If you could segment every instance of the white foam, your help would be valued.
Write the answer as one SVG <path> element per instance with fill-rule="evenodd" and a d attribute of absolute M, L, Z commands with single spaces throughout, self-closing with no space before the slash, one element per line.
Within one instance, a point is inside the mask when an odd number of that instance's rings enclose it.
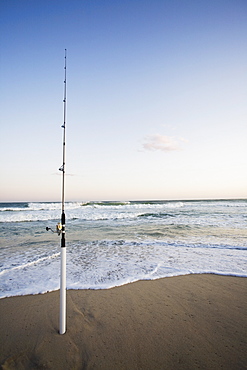
<path fill-rule="evenodd" d="M 204 248 L 200 246 L 191 248 L 185 245 L 167 244 L 160 242 L 148 241 L 139 243 L 130 241 L 106 241 L 90 243 L 86 245 L 80 244 L 67 247 L 67 289 L 106 289 L 140 280 L 151 280 L 171 276 L 206 273 L 223 274 L 247 277 L 245 251 L 230 249 L 226 251 L 222 248 Z M 1 283 L 1 292 L 0 297 L 28 294 L 36 294 L 59 289 L 60 260 L 58 252 L 22 263 L 16 264 L 19 258 L 15 260 L 12 256 L 11 266 L 3 270 L 0 275 Z M 30 257 L 27 254 L 23 260 Z"/>
<path fill-rule="evenodd" d="M 157 279 L 164 277 L 198 273 L 209 273 L 247 276 L 246 249 L 247 232 L 246 227 L 246 202 L 180 202 L 162 203 L 92 204 L 70 203 L 66 205 L 67 285 L 70 289 L 106 289 L 139 280 Z M 0 297 L 28 294 L 36 294 L 59 289 L 60 259 L 60 238 L 53 234 L 45 231 L 46 224 L 55 228 L 55 220 L 60 220 L 60 203 L 31 203 L 25 208 L 18 207 L 18 212 L 8 211 L 0 212 L 0 221 L 6 222 L 1 229 L 2 236 L 0 274 Z M 40 222 L 15 223 L 28 220 Z"/>
<path fill-rule="evenodd" d="M 6 274 L 6 273 L 10 274 L 15 270 L 19 270 L 31 267 L 32 266 L 37 266 L 39 263 L 50 260 L 51 259 L 56 258 L 61 254 L 59 253 L 55 253 L 50 256 L 39 258 L 31 262 L 29 262 L 16 266 L 5 269 L 0 272 L 0 276 Z"/>

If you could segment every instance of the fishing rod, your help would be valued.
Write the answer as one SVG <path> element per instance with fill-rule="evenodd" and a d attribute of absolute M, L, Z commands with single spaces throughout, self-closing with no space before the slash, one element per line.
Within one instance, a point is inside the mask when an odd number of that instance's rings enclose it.
<path fill-rule="evenodd" d="M 65 144 L 66 112 L 66 108 L 67 88 L 66 83 L 67 85 L 66 62 L 67 54 L 67 50 L 65 49 L 64 74 L 64 88 L 63 111 L 63 125 L 61 126 L 63 130 L 63 138 L 62 165 L 59 169 L 62 173 L 62 195 L 61 204 L 62 208 L 61 217 L 61 223 L 56 224 L 56 231 L 55 231 L 48 227 L 45 227 L 47 231 L 51 230 L 54 233 L 61 235 L 61 244 L 60 267 L 60 309 L 59 332 L 60 334 L 64 334 L 66 331 L 66 254 L 65 231 Z"/>
<path fill-rule="evenodd" d="M 62 199 L 61 228 L 61 255 L 60 278 L 60 334 L 64 334 L 66 330 L 66 255 L 65 232 L 65 175 L 65 144 L 66 112 L 67 85 L 66 87 L 67 80 L 66 62 L 67 55 L 67 51 L 65 48 L 64 74 L 64 88 L 63 111 L 63 125 L 61 126 L 63 129 L 63 161 L 62 165 L 59 170 L 62 171 Z"/>

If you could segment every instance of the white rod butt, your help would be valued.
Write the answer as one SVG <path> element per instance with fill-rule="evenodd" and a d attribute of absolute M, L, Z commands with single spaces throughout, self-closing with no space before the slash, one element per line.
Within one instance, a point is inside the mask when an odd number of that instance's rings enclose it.
<path fill-rule="evenodd" d="M 62 247 L 64 248 L 61 248 L 61 260 L 60 279 L 60 328 L 59 333 L 63 335 L 66 331 L 66 247 Z"/>

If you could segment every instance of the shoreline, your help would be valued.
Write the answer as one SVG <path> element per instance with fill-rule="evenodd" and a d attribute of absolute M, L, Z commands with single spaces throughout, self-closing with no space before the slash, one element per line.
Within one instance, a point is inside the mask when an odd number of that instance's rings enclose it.
<path fill-rule="evenodd" d="M 3 369 L 31 369 L 35 368 L 60 369 L 163 369 L 244 369 L 247 365 L 247 316 L 246 312 L 247 278 L 210 274 L 188 275 L 140 281 L 104 290 L 67 290 L 67 332 L 63 335 L 58 335 L 59 315 L 59 291 L 35 295 L 0 298 L 1 330 L 0 344 L 1 348 L 0 363 Z"/>
<path fill-rule="evenodd" d="M 237 274 L 232 273 L 232 274 L 216 272 L 199 272 L 191 273 L 187 272 L 189 273 L 185 273 L 177 275 L 166 276 L 156 277 L 152 279 L 150 278 L 136 279 L 138 280 L 128 281 L 126 280 L 118 285 L 109 286 L 109 287 L 88 286 L 72 288 L 67 288 L 66 291 L 88 291 L 86 290 L 93 291 L 109 290 L 111 289 L 120 288 L 127 285 L 132 284 L 139 283 L 137 282 L 154 281 L 164 279 L 177 278 L 179 277 L 195 275 L 195 276 L 199 275 L 208 275 L 221 276 L 241 278 L 247 278 L 247 274 Z M 12 298 L 17 297 L 15 298 L 22 297 L 44 295 L 57 292 L 59 295 L 60 288 L 61 287 L 58 288 L 53 290 L 43 291 L 32 293 L 28 292 L 28 293 L 9 295 L 0 297 L 0 301 L 3 299 Z"/>

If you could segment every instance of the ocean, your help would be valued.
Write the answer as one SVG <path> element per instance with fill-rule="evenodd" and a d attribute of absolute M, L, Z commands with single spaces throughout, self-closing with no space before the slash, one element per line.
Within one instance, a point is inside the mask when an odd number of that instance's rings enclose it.
<path fill-rule="evenodd" d="M 209 273 L 247 277 L 246 253 L 247 247 L 247 200 L 154 201 L 102 202 L 65 202 L 67 262 L 67 289 L 106 289 L 140 280 L 147 280 L 180 275 Z M 0 203 L 0 298 L 19 295 L 43 293 L 59 289 L 61 237 L 50 231 L 46 231 L 46 226 L 56 231 L 56 224 L 61 220 L 61 204 L 55 202 L 33 203 Z"/>

